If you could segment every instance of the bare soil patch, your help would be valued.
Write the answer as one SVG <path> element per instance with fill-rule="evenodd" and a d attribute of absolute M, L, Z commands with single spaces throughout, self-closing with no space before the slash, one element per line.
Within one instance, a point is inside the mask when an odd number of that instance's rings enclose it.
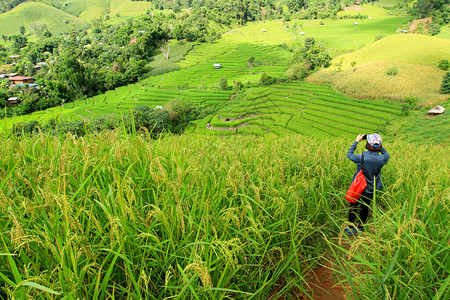
<path fill-rule="evenodd" d="M 416 19 L 409 23 L 409 32 L 412 33 L 416 33 L 419 27 L 423 27 L 422 28 L 425 32 L 422 33 L 427 33 L 429 28 L 433 22 L 431 17 L 427 17 L 427 18 L 420 19 Z"/>
<path fill-rule="evenodd" d="M 353 5 L 353 6 L 346 7 L 345 6 L 344 11 L 364 11 L 364 10 L 361 6 L 357 5 Z"/>

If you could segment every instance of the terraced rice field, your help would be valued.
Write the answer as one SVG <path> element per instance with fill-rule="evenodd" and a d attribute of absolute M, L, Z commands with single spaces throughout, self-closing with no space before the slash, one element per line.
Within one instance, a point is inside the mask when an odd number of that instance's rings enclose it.
<path fill-rule="evenodd" d="M 140 104 L 147 105 L 151 107 L 159 106 L 163 106 L 174 99 L 186 101 L 192 103 L 204 104 L 209 106 L 223 103 L 229 100 L 231 95 L 232 91 L 210 90 L 180 90 L 174 89 L 170 90 L 166 90 L 150 87 L 145 87 L 135 84 L 121 87 L 85 100 L 80 100 L 60 106 L 41 111 L 28 115 L 0 120 L 0 127 L 9 128 L 15 123 L 33 120 L 44 122 L 57 117 L 72 120 L 80 119 L 87 120 L 95 119 L 100 116 L 115 113 L 128 112 L 135 106 Z"/>
<path fill-rule="evenodd" d="M 289 61 L 291 57 L 291 53 L 287 51 L 281 46 L 266 46 L 243 43 L 239 44 L 229 44 L 221 43 L 224 47 L 216 45 L 203 45 L 193 49 L 187 56 L 185 60 L 179 63 L 182 68 L 181 70 L 149 78 L 145 80 L 142 84 L 146 86 L 165 88 L 211 88 L 218 87 L 221 78 L 226 78 L 231 86 L 235 80 L 243 83 L 259 81 L 262 73 L 266 73 L 274 77 L 282 76 L 289 67 Z M 247 62 L 250 57 L 255 57 L 255 62 L 252 68 Z M 223 68 L 214 70 L 213 66 L 216 62 L 222 64 Z"/>
<path fill-rule="evenodd" d="M 260 135 L 270 133 L 280 135 L 288 133 L 297 133 L 315 136 L 352 136 L 359 133 L 379 131 L 390 120 L 402 115 L 401 105 L 378 101 L 360 100 L 352 99 L 332 91 L 328 85 L 319 85 L 303 82 L 297 82 L 250 89 L 234 103 L 219 111 L 216 115 L 208 117 L 195 123 L 197 131 L 208 134 L 232 134 L 239 133 Z M 210 128 L 206 127 L 210 122 Z"/>

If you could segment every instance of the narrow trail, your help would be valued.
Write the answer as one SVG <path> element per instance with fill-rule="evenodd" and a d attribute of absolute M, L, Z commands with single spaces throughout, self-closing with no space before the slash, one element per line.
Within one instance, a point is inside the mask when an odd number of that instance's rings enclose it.
<path fill-rule="evenodd" d="M 313 299 L 318 300 L 344 300 L 349 299 L 346 294 L 345 287 L 341 284 L 339 284 L 333 269 L 332 263 L 328 262 L 326 264 L 319 267 L 309 272 L 306 277 L 306 281 L 310 289 L 310 295 Z M 311 298 L 304 295 L 300 295 L 300 299 L 311 299 Z"/>

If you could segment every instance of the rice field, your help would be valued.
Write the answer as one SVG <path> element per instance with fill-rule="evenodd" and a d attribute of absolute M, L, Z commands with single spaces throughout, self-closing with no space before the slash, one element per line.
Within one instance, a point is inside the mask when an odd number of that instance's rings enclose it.
<path fill-rule="evenodd" d="M 353 139 L 304 137 L 299 135 L 260 137 L 242 136 L 224 137 L 185 135 L 153 140 L 143 135 L 124 135 L 121 130 L 77 138 L 70 136 L 40 136 L 0 139 L 0 170 L 0 298 L 21 299 L 160 299 L 173 298 L 196 299 L 291 299 L 310 294 L 305 273 L 332 258 L 325 253 L 333 253 L 334 268 L 344 284 L 348 298 L 444 299 L 449 287 L 448 269 L 450 228 L 448 213 L 449 160 L 446 148 L 398 143 L 384 144 L 392 158 L 382 172 L 386 192 L 377 195 L 373 212 L 364 235 L 351 239 L 342 235 L 342 229 L 346 224 L 346 206 L 344 194 L 354 172 L 354 164 L 344 157 Z"/>
<path fill-rule="evenodd" d="M 61 118 L 71 120 L 92 120 L 104 115 L 127 113 L 134 107 L 140 104 L 146 105 L 150 107 L 163 106 L 172 100 L 179 100 L 194 104 L 202 104 L 208 106 L 222 104 L 228 101 L 231 95 L 232 91 L 211 90 L 180 90 L 176 89 L 170 90 L 164 90 L 152 87 L 144 87 L 138 84 L 130 84 L 91 98 L 86 99 L 64 104 L 64 105 L 48 109 L 44 112 L 40 111 L 27 115 L 0 120 L 0 127 L 5 129 L 12 128 L 13 124 L 20 122 L 27 122 L 34 120 L 46 123 L 48 120 Z"/>
<path fill-rule="evenodd" d="M 245 43 L 237 44 L 221 42 L 220 44 L 201 45 L 191 50 L 187 56 L 179 64 L 182 69 L 172 72 L 153 77 L 146 78 L 141 85 L 164 88 L 219 88 L 219 83 L 221 78 L 226 78 L 231 86 L 238 81 L 243 83 L 252 82 L 259 82 L 262 72 L 274 77 L 282 77 L 290 65 L 289 61 L 293 55 L 281 46 L 263 46 L 255 44 L 249 44 Z M 251 67 L 247 62 L 253 56 L 256 62 Z M 214 69 L 213 66 L 216 62 L 224 66 L 220 69 Z"/>
<path fill-rule="evenodd" d="M 261 135 L 271 133 L 278 135 L 298 133 L 306 135 L 328 137 L 326 136 L 350 137 L 362 132 L 371 132 L 380 131 L 388 121 L 395 119 L 402 115 L 401 105 L 379 101 L 355 100 L 335 92 L 328 85 L 319 85 L 302 82 L 294 82 L 249 89 L 236 100 L 232 101 L 215 115 L 195 122 L 196 127 L 190 129 L 207 134 L 216 134 L 220 132 L 224 134 L 233 134 L 237 133 Z M 212 127 L 207 127 L 208 122 Z"/>
<path fill-rule="evenodd" d="M 425 35 L 415 34 L 399 34 L 386 37 L 354 52 L 335 57 L 332 62 L 331 70 L 337 70 L 336 64 L 342 61 L 341 69 L 344 70 L 352 68 L 351 63 L 355 62 L 357 66 L 367 63 L 377 61 L 386 61 L 398 63 L 403 63 L 414 64 L 437 67 L 439 61 L 445 59 L 450 60 L 450 53 L 448 50 L 450 47 L 450 40 L 448 39 L 434 37 Z"/>
<path fill-rule="evenodd" d="M 446 100 L 449 96 L 439 93 L 443 75 L 446 72 L 439 69 L 435 66 L 430 66 L 382 61 L 376 61 L 361 65 L 339 72 L 331 70 L 322 70 L 308 77 L 306 81 L 317 83 L 323 83 L 332 84 L 338 90 L 349 96 L 364 99 L 372 99 L 376 98 L 389 99 L 405 103 L 409 99 L 413 99 L 420 108 L 430 108 Z M 394 76 L 387 75 L 386 72 L 392 65 L 398 68 L 398 74 Z"/>
<path fill-rule="evenodd" d="M 288 23 L 290 29 L 296 36 L 296 42 L 303 44 L 304 40 L 311 37 L 325 46 L 330 53 L 334 56 L 351 51 L 354 51 L 364 47 L 374 42 L 376 37 L 382 35 L 386 37 L 396 35 L 399 28 L 402 29 L 409 20 L 409 17 L 402 16 L 388 15 L 386 10 L 382 9 L 386 13 L 383 17 L 379 11 L 370 19 L 336 19 L 314 20 L 294 20 Z M 346 11 L 341 13 L 347 14 L 350 12 Z M 357 12 L 364 14 L 364 12 Z M 358 23 L 356 26 L 354 22 Z M 303 31 L 304 35 L 301 34 Z"/>

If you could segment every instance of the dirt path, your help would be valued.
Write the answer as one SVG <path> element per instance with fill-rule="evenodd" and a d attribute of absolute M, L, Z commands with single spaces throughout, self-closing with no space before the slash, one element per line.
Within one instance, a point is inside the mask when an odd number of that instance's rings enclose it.
<path fill-rule="evenodd" d="M 310 294 L 312 299 L 319 300 L 344 300 L 348 299 L 345 291 L 345 287 L 338 283 L 336 276 L 333 270 L 331 270 L 332 266 L 330 262 L 327 262 L 326 264 L 315 269 L 308 273 L 306 277 L 307 282 L 311 291 Z M 304 295 L 300 295 L 301 299 L 311 299 Z"/>

